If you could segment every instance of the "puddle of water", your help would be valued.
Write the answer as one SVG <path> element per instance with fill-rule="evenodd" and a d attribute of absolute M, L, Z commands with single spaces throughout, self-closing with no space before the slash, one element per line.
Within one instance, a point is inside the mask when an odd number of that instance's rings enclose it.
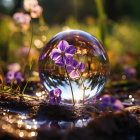
<path fill-rule="evenodd" d="M 77 120 L 73 122 L 64 121 L 48 120 L 38 120 L 40 121 L 31 118 L 26 114 L 22 114 L 18 112 L 10 110 L 5 110 L 7 109 L 0 108 L 0 125 L 4 131 L 8 132 L 6 133 L 10 133 L 14 134 L 19 137 L 29 138 L 30 137 L 36 137 L 37 135 L 37 129 L 54 129 L 58 129 L 62 131 L 65 131 L 69 129 L 80 127 L 86 127 L 88 123 L 92 120 L 92 118 Z"/>

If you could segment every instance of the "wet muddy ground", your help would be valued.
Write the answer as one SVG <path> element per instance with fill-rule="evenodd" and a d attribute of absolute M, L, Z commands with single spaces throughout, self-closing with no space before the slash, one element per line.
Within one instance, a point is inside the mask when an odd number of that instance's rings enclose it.
<path fill-rule="evenodd" d="M 140 139 L 140 86 L 139 82 L 126 82 L 114 83 L 109 87 L 105 88 L 101 94 L 111 94 L 116 98 L 121 100 L 125 106 L 125 111 L 117 112 L 102 113 L 102 110 L 99 103 L 97 102 L 91 104 L 75 106 L 55 105 L 50 105 L 44 100 L 46 95 L 44 89 L 40 83 L 36 82 L 31 82 L 33 83 L 29 83 L 28 87 L 25 92 L 27 97 L 18 97 L 8 96 L 1 93 L 0 100 L 0 139 L 33 139 L 37 139 L 41 140 L 45 139 L 50 140 L 79 140 L 103 139 L 136 139 Z"/>

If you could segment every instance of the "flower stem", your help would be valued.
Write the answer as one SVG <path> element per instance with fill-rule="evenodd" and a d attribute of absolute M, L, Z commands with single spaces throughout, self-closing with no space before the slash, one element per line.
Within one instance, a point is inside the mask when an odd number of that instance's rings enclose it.
<path fill-rule="evenodd" d="M 81 74 L 78 70 L 78 74 L 79 73 L 82 84 L 83 88 L 83 103 L 84 105 L 85 97 L 85 88 L 83 79 Z"/>
<path fill-rule="evenodd" d="M 28 53 L 26 57 L 26 63 L 29 57 L 32 45 L 33 39 L 33 23 L 31 18 L 31 36 L 30 45 Z"/>
<path fill-rule="evenodd" d="M 11 96 L 12 98 L 12 96 L 17 97 L 23 97 L 31 99 L 38 101 L 39 100 L 35 98 L 27 95 L 21 95 L 19 92 L 15 91 L 13 92 L 15 92 L 14 94 L 11 90 L 11 92 L 5 91 L 0 91 L 0 96 L 3 95 Z M 17 93 L 17 94 L 16 95 L 16 93 Z"/>
<path fill-rule="evenodd" d="M 75 105 L 74 96 L 72 86 L 70 78 L 66 68 L 66 64 L 65 67 L 65 69 L 69 82 L 71 90 L 72 95 L 72 99 L 73 105 Z"/>
<path fill-rule="evenodd" d="M 32 46 L 33 38 L 33 23 L 31 18 L 31 38 L 30 43 L 29 50 L 26 56 L 24 66 L 23 74 L 25 75 L 26 65 L 28 64 L 28 60 Z"/>
<path fill-rule="evenodd" d="M 28 84 L 29 80 L 28 79 L 24 87 L 21 95 L 24 95 L 25 90 Z"/>
<path fill-rule="evenodd" d="M 23 67 L 25 67 L 24 70 L 24 76 L 25 74 L 25 70 L 27 69 L 25 69 L 28 62 L 27 62 L 29 57 L 32 45 L 33 37 L 33 27 L 32 18 L 31 21 L 31 38 L 29 50 L 27 55 L 26 58 L 25 66 Z M 24 87 L 24 88 L 21 95 L 24 95 L 24 93 L 29 81 L 29 79 L 28 79 L 25 86 Z M 30 67 L 30 71 L 31 73 L 31 69 Z"/>

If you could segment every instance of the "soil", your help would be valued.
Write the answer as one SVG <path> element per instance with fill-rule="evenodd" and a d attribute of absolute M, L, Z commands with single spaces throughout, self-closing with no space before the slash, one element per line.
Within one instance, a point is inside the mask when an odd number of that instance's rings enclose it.
<path fill-rule="evenodd" d="M 118 140 L 124 140 L 136 139 L 134 140 L 140 139 L 140 106 L 139 104 L 130 106 L 131 107 L 126 107 L 124 111 L 106 113 L 102 113 L 102 110 L 98 102 L 91 104 L 81 105 L 77 106 L 55 105 L 51 105 L 46 102 L 35 97 L 35 101 L 28 98 L 8 96 L 4 95 L 6 94 L 1 94 L 0 101 L 0 107 L 6 109 L 19 112 L 28 114 L 30 119 L 42 120 L 69 121 L 75 121 L 79 119 L 86 119 L 89 117 L 93 117 L 93 120 L 85 126 L 81 128 L 77 128 L 67 129 L 62 131 L 60 127 L 59 127 L 56 122 L 55 126 L 50 129 L 44 126 L 39 128 L 36 130 L 37 136 L 29 137 L 20 137 L 16 133 L 12 133 L 7 129 L 3 129 L 3 125 L 7 124 L 5 125 L 12 127 L 12 131 L 15 132 L 19 130 L 14 123 L 10 123 L 3 119 L 4 118 L 2 110 L 0 113 L 0 140 L 10 139 L 11 140 L 18 140 L 22 139 L 33 140 L 37 139 L 38 140 L 94 140 L 113 140 L 111 139 Z M 128 84 L 123 84 L 119 86 L 115 85 L 110 88 L 106 88 L 102 93 L 104 94 L 108 93 L 112 93 L 112 94 L 117 92 L 117 95 L 123 97 L 122 95 L 127 95 L 131 94 L 136 96 L 139 100 L 139 95 L 136 93 L 139 93 L 139 84 L 130 84 L 126 83 Z M 44 89 L 37 83 L 29 83 L 29 85 L 26 91 L 29 96 L 34 95 L 34 91 L 40 90 Z M 22 128 L 25 132 L 30 134 L 32 130 L 27 130 L 26 128 Z M 9 115 L 15 118 L 19 115 L 13 113 Z M 34 90 L 30 91 L 30 87 L 33 87 Z M 127 88 L 129 90 L 126 90 L 126 86 Z M 34 86 L 37 84 L 38 86 Z"/>

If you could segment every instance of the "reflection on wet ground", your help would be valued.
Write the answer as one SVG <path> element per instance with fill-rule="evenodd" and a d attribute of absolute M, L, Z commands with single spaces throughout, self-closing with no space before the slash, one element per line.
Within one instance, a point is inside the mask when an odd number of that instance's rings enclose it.
<path fill-rule="evenodd" d="M 14 112 L 0 108 L 0 123 L 1 129 L 7 133 L 9 133 L 13 134 L 17 137 L 20 137 L 29 138 L 37 136 L 37 129 L 43 129 L 47 130 L 54 129 L 58 129 L 63 131 L 74 128 L 81 127 L 86 127 L 88 123 L 89 122 L 93 119 L 92 118 L 77 120 L 73 122 L 64 121 L 46 120 L 38 120 L 40 121 L 31 118 L 26 114 L 22 114 L 15 112 Z"/>

